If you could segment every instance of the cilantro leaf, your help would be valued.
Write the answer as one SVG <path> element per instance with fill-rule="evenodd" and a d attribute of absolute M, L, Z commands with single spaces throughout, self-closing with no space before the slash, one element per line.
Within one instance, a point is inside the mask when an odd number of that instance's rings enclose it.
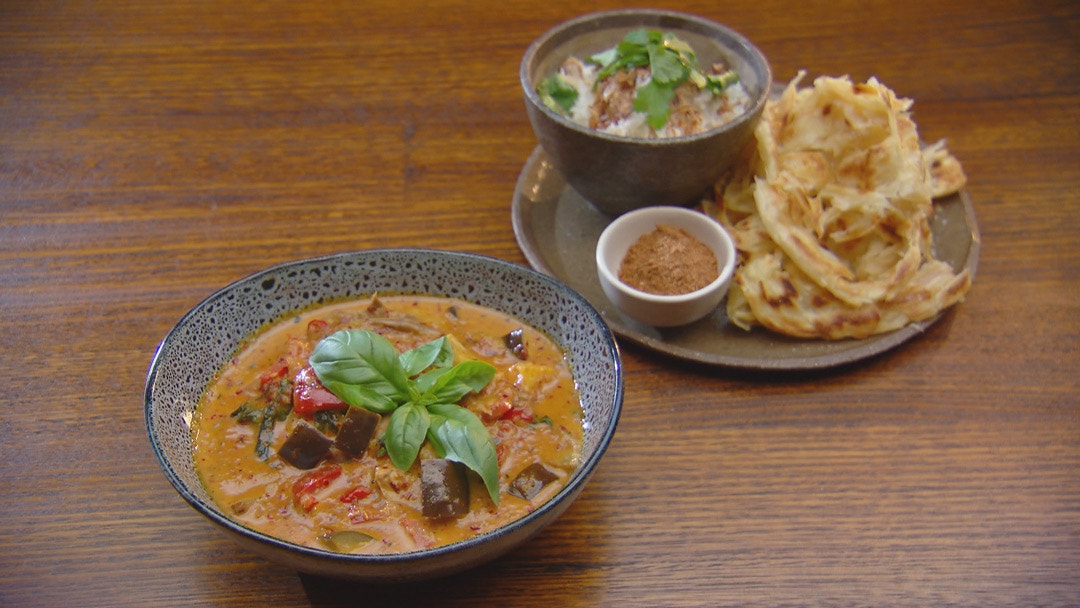
<path fill-rule="evenodd" d="M 719 76 L 705 75 L 699 67 L 696 55 L 689 43 L 670 33 L 642 28 L 630 32 L 614 47 L 591 56 L 589 60 L 601 66 L 597 76 L 597 85 L 606 78 L 619 71 L 627 71 L 639 67 L 648 67 L 651 74 L 650 81 L 637 89 L 633 104 L 634 110 L 645 113 L 647 123 L 655 130 L 659 130 L 666 124 L 670 114 L 670 103 L 678 86 L 689 81 L 699 89 L 719 94 L 726 88 L 738 80 L 737 74 L 730 70 Z"/>
<path fill-rule="evenodd" d="M 615 46 L 602 52 L 597 53 L 589 57 L 588 61 L 603 68 L 615 61 L 618 55 L 618 50 Z"/>
<path fill-rule="evenodd" d="M 679 56 L 669 51 L 666 47 L 659 45 L 650 45 L 648 53 L 652 79 L 662 84 L 674 87 L 686 80 L 689 70 L 685 64 L 680 60 Z"/>
<path fill-rule="evenodd" d="M 637 95 L 633 103 L 634 110 L 645 113 L 647 123 L 654 129 L 660 129 L 665 125 L 670 113 L 670 102 L 674 95 L 673 88 L 658 83 L 654 79 L 638 89 Z"/>
<path fill-rule="evenodd" d="M 577 90 L 572 86 L 560 75 L 557 73 L 543 80 L 537 85 L 537 92 L 542 102 L 551 109 L 562 114 L 567 114 L 575 104 L 579 95 Z"/>
<path fill-rule="evenodd" d="M 645 28 L 640 28 L 631 31 L 625 35 L 620 45 L 629 47 L 636 46 L 645 46 L 652 40 L 656 40 L 660 33 L 654 30 L 649 30 Z"/>

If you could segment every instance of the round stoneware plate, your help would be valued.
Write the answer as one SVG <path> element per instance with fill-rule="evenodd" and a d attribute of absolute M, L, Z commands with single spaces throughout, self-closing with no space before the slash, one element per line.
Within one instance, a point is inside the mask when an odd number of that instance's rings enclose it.
<path fill-rule="evenodd" d="M 747 332 L 729 323 L 723 304 L 712 314 L 694 324 L 675 328 L 657 328 L 641 324 L 623 315 L 605 296 L 598 281 L 594 250 L 599 236 L 612 218 L 598 211 L 570 187 L 551 163 L 542 148 L 537 147 L 529 157 L 520 175 L 513 195 L 512 212 L 513 227 L 520 247 L 531 265 L 538 270 L 559 279 L 581 294 L 599 311 L 614 333 L 622 338 L 674 357 L 719 366 L 750 369 L 797 370 L 825 368 L 861 360 L 894 348 L 920 334 L 942 316 L 909 325 L 899 330 L 865 339 L 832 341 L 793 339 L 760 329 Z M 936 201 L 936 212 L 932 225 L 937 257 L 958 270 L 968 268 L 974 277 L 979 252 L 980 240 L 973 208 L 966 190 Z"/>

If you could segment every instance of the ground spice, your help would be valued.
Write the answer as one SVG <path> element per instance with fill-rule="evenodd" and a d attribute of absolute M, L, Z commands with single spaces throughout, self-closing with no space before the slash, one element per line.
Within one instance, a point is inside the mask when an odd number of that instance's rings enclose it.
<path fill-rule="evenodd" d="M 684 229 L 668 225 L 658 225 L 654 230 L 641 236 L 631 246 L 621 263 L 618 274 L 620 280 L 638 290 L 660 295 L 673 295 L 689 293 L 706 286 L 718 277 L 718 264 L 715 254 L 707 246 Z"/>

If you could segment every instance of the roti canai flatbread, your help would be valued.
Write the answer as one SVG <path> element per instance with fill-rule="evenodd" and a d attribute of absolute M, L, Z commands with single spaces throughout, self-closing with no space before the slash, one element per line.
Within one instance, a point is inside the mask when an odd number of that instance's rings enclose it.
<path fill-rule="evenodd" d="M 959 163 L 941 142 L 923 149 L 910 110 L 912 100 L 902 99 L 875 79 L 858 85 L 845 78 L 818 77 L 810 88 L 799 89 L 800 74 L 775 101 L 770 101 L 740 162 L 716 187 L 716 198 L 704 207 L 731 231 L 741 259 L 728 297 L 727 312 L 733 323 L 747 329 L 759 325 L 790 336 L 827 339 L 862 338 L 896 329 L 933 316 L 962 299 L 971 285 L 968 271 L 955 273 L 949 265 L 934 258 L 930 221 L 933 215 L 933 197 L 957 191 L 966 179 Z"/>

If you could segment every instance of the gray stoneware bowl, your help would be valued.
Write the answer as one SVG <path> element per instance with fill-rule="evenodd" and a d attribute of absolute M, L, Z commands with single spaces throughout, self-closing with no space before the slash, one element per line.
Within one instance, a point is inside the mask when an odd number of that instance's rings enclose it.
<path fill-rule="evenodd" d="M 560 282 L 525 267 L 492 258 L 470 254 L 422 249 L 384 249 L 346 253 L 285 263 L 244 278 L 211 295 L 185 315 L 162 341 L 150 366 L 145 388 L 145 420 L 153 448 L 166 477 L 193 508 L 207 517 L 252 552 L 305 573 L 370 582 L 399 582 L 447 575 L 479 565 L 515 548 L 557 518 L 577 497 L 593 474 L 615 431 L 622 405 L 624 383 L 620 357 L 614 337 L 596 310 L 585 299 Z M 376 293 L 446 295 L 505 312 L 547 333 L 567 352 L 582 399 L 586 426 L 581 465 L 558 495 L 522 519 L 479 537 L 447 546 L 396 555 L 365 556 L 336 553 L 292 544 L 250 529 L 228 518 L 212 501 L 200 483 L 193 466 L 191 433 L 186 421 L 212 377 L 235 352 L 240 341 L 268 323 L 310 305 Z"/>
<path fill-rule="evenodd" d="M 612 217 L 643 206 L 691 204 L 698 201 L 735 159 L 749 139 L 765 105 L 772 80 L 771 68 L 765 56 L 746 38 L 725 26 L 696 16 L 665 10 L 633 9 L 593 13 L 563 23 L 546 32 L 529 46 L 520 64 L 520 80 L 530 121 L 539 142 L 568 183 L 593 205 Z M 754 101 L 748 111 L 728 124 L 700 134 L 666 139 L 646 139 L 605 134 L 576 123 L 544 106 L 535 88 L 539 82 L 553 73 L 569 56 L 586 57 L 616 45 L 629 31 L 643 27 L 671 32 L 690 43 L 697 53 L 700 65 L 709 65 L 722 58 L 740 74 L 740 80 Z"/>

